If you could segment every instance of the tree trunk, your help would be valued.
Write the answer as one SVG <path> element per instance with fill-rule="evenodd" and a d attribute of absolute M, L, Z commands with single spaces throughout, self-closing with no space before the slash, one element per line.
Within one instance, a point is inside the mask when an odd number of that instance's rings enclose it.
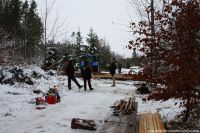
<path fill-rule="evenodd" d="M 186 111 L 183 118 L 183 122 L 187 122 L 190 115 L 190 111 L 191 111 L 190 107 L 189 103 L 190 105 L 190 100 L 187 100 L 186 107 Z"/>
<path fill-rule="evenodd" d="M 154 7 L 154 0 L 151 0 L 151 18 L 150 22 L 151 30 L 151 34 L 154 38 L 155 33 L 154 24 L 155 26 L 154 20 L 155 16 L 154 18 L 154 10 L 155 12 Z"/>

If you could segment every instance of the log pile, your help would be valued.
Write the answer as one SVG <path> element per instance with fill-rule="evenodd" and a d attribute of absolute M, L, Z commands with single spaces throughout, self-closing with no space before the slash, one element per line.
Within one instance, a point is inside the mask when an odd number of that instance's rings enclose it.
<path fill-rule="evenodd" d="M 119 100 L 121 101 L 117 103 L 116 102 L 114 106 L 111 107 L 115 109 L 114 110 L 113 115 L 117 115 L 116 116 L 120 114 L 120 113 L 123 114 L 131 114 L 134 110 L 135 112 L 135 106 L 136 106 L 135 102 L 135 98 L 133 97 L 129 97 L 128 100 Z"/>

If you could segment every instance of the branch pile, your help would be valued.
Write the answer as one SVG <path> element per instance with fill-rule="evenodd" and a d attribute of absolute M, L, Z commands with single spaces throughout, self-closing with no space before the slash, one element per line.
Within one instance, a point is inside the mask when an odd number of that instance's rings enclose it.
<path fill-rule="evenodd" d="M 54 76 L 56 73 L 55 71 L 51 70 L 46 72 L 39 68 L 38 67 L 34 68 L 26 68 L 18 66 L 14 67 L 4 67 L 0 68 L 0 84 L 7 84 L 14 85 L 16 82 L 23 83 L 31 85 L 35 84 L 34 83 L 34 79 L 40 79 L 42 77 L 46 79 L 50 76 Z"/>

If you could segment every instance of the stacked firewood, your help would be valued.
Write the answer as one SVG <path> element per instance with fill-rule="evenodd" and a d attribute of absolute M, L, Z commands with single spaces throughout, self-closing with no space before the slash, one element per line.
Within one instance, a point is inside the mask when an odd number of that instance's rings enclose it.
<path fill-rule="evenodd" d="M 114 110 L 113 115 L 119 115 L 120 113 L 125 114 L 131 114 L 134 110 L 135 112 L 135 105 L 136 107 L 135 102 L 135 98 L 133 97 L 129 97 L 128 100 L 121 100 L 118 102 L 113 106 Z"/>

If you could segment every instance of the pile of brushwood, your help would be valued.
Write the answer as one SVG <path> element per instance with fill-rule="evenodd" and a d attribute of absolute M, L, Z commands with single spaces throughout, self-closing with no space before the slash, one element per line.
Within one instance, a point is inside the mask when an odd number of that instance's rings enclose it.
<path fill-rule="evenodd" d="M 19 66 L 15 67 L 5 67 L 0 69 L 0 84 L 8 84 L 13 85 L 17 82 L 21 83 L 25 83 L 29 85 L 33 85 L 34 83 L 34 79 L 38 79 L 42 77 L 43 76 L 44 78 L 44 75 L 39 72 L 29 69 L 25 69 L 21 67 L 17 67 Z M 55 73 L 51 71 L 47 72 L 47 75 L 54 75 Z"/>

